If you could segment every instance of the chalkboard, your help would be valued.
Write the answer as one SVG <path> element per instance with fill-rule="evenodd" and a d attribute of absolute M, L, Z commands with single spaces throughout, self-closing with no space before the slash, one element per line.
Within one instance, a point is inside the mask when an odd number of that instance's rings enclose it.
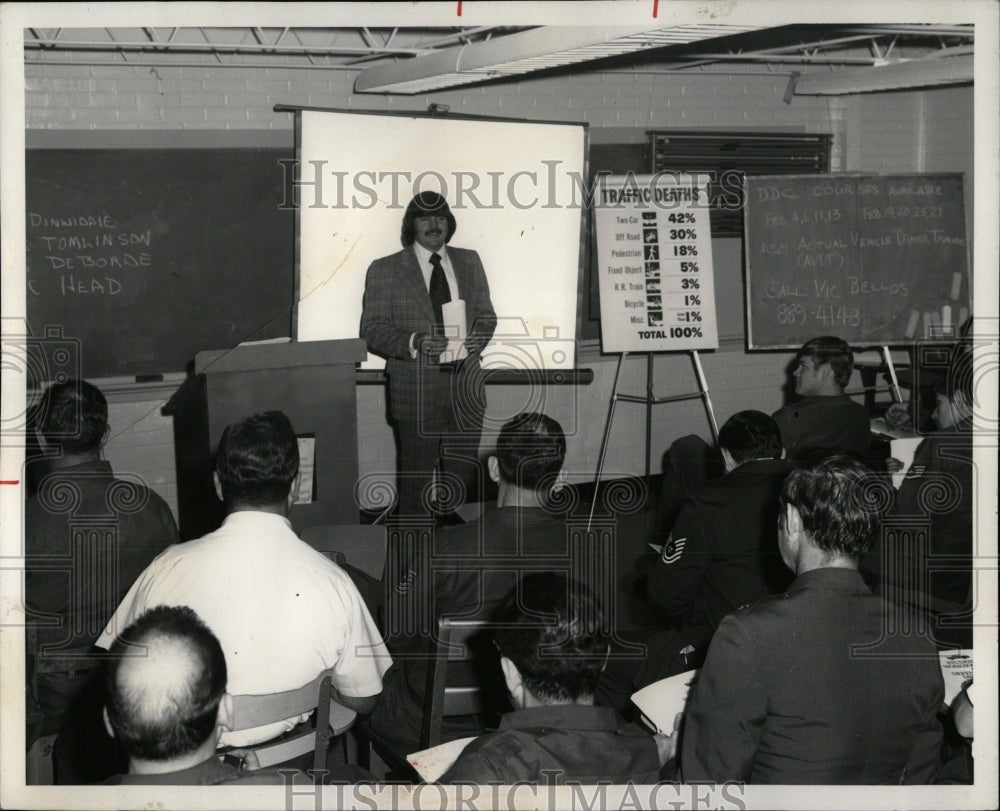
<path fill-rule="evenodd" d="M 969 308 L 969 263 L 961 174 L 879 175 L 747 176 L 745 190 L 746 304 L 749 348 L 795 348 L 816 335 L 833 334 L 857 346 L 903 344 L 943 328 L 957 328 Z"/>
<path fill-rule="evenodd" d="M 27 268 L 27 320 L 32 336 L 60 333 L 64 339 L 78 340 L 81 372 L 86 377 L 132 376 L 184 371 L 199 350 L 232 348 L 243 341 L 290 336 L 294 278 L 294 211 L 282 209 L 285 176 L 278 159 L 291 159 L 294 152 L 282 149 L 70 149 L 26 151 Z"/>

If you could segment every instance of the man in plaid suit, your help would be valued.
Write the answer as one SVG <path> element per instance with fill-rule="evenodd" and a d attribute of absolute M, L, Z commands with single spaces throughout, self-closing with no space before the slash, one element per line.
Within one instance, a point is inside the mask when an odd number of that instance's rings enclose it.
<path fill-rule="evenodd" d="M 391 416 L 398 435 L 398 516 L 424 515 L 433 508 L 430 487 L 440 458 L 448 506 L 478 499 L 478 487 L 481 477 L 478 454 L 485 404 L 480 354 L 493 335 L 497 322 L 484 269 L 476 251 L 447 246 L 458 225 L 445 199 L 437 192 L 420 192 L 405 210 L 401 232 L 403 250 L 372 262 L 367 273 L 360 332 L 370 351 L 386 358 Z M 465 302 L 465 357 L 452 357 L 442 320 L 442 306 L 460 299 Z"/>

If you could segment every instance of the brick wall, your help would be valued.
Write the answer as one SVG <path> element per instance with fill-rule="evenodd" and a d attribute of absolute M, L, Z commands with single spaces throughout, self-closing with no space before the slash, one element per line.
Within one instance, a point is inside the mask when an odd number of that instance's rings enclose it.
<path fill-rule="evenodd" d="M 84 139 L 88 145 L 129 146 L 129 131 L 157 130 L 164 146 L 201 133 L 200 145 L 267 146 L 292 143 L 292 116 L 273 112 L 275 103 L 366 110 L 421 110 L 429 100 L 450 105 L 454 112 L 535 119 L 588 122 L 594 142 L 639 141 L 645 128 L 778 129 L 834 134 L 833 170 L 854 171 L 965 171 L 971 223 L 972 131 L 972 90 L 967 88 L 867 95 L 850 98 L 797 97 L 785 105 L 786 78 L 753 70 L 723 74 L 600 73 L 554 78 L 529 78 L 476 88 L 435 93 L 428 99 L 353 95 L 353 72 L 274 69 L 95 67 L 67 66 L 29 66 L 26 73 L 28 145 L 71 145 Z M 585 351 L 578 363 L 595 371 L 591 386 L 549 388 L 542 399 L 521 387 L 491 387 L 489 419 L 498 421 L 526 405 L 543 408 L 563 423 L 571 433 L 567 467 L 575 481 L 593 479 L 608 411 L 617 358 Z M 140 402 L 121 393 L 112 404 L 113 439 L 106 452 L 116 468 L 141 474 L 177 509 L 170 421 L 159 413 L 160 403 Z M 780 405 L 787 353 L 747 353 L 737 346 L 701 355 L 718 423 L 744 407 L 770 412 Z M 396 463 L 392 434 L 383 418 L 385 391 L 378 385 L 358 386 L 360 473 L 391 473 Z M 618 403 L 605 468 L 606 475 L 644 471 L 645 408 L 638 404 Z M 652 465 L 655 473 L 671 440 L 685 432 L 711 436 L 703 406 L 698 400 L 654 406 L 652 418 Z M 696 390 L 694 373 L 687 355 L 657 356 L 653 392 L 660 395 Z M 620 391 L 640 394 L 645 392 L 645 358 L 630 358 L 623 369 Z"/>
<path fill-rule="evenodd" d="M 653 127 L 790 128 L 829 132 L 831 103 L 821 97 L 797 97 L 791 105 L 782 102 L 788 79 L 771 74 L 724 75 L 698 72 L 681 76 L 635 73 L 601 73 L 553 78 L 531 78 L 480 87 L 435 92 L 427 98 L 352 94 L 354 74 L 346 71 L 311 71 L 284 69 L 92 67 L 68 65 L 33 65 L 26 68 L 26 122 L 29 129 L 100 129 L 275 130 L 291 132 L 291 115 L 272 111 L 276 103 L 362 110 L 423 110 L 428 100 L 450 105 L 453 111 L 470 114 L 586 122 L 593 127 Z"/>

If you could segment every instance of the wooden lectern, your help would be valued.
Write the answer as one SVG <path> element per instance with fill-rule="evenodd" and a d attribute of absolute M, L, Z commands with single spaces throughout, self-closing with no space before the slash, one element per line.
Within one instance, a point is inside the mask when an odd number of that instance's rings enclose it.
<path fill-rule="evenodd" d="M 358 475 L 355 364 L 366 358 L 366 344 L 360 339 L 255 345 L 199 353 L 195 360 L 195 375 L 180 386 L 163 410 L 173 416 L 180 530 L 183 540 L 195 539 L 219 527 L 226 514 L 223 505 L 216 497 L 212 478 L 218 442 L 224 429 L 247 415 L 274 409 L 284 411 L 299 436 L 315 436 L 314 502 L 294 505 L 289 517 L 297 533 L 312 525 L 359 522 L 359 512 L 354 493 Z"/>

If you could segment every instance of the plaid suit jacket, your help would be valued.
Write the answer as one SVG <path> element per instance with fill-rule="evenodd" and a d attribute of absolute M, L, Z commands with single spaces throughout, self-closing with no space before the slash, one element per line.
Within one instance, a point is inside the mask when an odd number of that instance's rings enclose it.
<path fill-rule="evenodd" d="M 409 247 L 373 262 L 367 272 L 360 332 L 370 351 L 386 358 L 391 413 L 394 420 L 415 421 L 428 428 L 443 429 L 453 408 L 470 415 L 470 428 L 479 431 L 485 404 L 480 354 L 491 338 L 496 326 L 496 316 L 490 298 L 489 286 L 481 260 L 475 251 L 448 246 L 447 250 L 459 290 L 457 296 L 466 302 L 467 333 L 474 343 L 469 356 L 454 374 L 445 373 L 434 359 L 410 357 L 409 342 L 412 333 L 434 333 L 435 317 L 429 294 L 414 251 Z"/>

